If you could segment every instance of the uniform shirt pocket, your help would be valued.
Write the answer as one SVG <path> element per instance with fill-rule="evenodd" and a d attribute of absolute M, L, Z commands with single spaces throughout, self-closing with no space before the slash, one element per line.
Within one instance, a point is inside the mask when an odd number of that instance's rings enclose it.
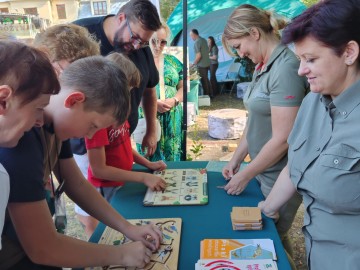
<path fill-rule="evenodd" d="M 307 152 L 303 150 L 305 144 L 307 140 L 306 138 L 299 138 L 295 140 L 289 140 L 288 162 L 288 164 L 290 172 L 290 177 L 293 183 L 297 186 L 302 176 L 303 172 L 304 164 L 304 160 L 306 153 Z"/>
<path fill-rule="evenodd" d="M 345 144 L 341 144 L 326 150 L 320 155 L 319 160 L 320 168 L 319 168 L 321 177 L 317 178 L 315 182 L 317 191 L 320 199 L 329 206 L 333 213 L 355 213 L 353 212 L 359 213 L 360 209 L 359 207 L 360 203 L 360 152 L 351 146 Z"/>
<path fill-rule="evenodd" d="M 339 147 L 330 149 L 324 152 L 320 157 L 320 164 L 323 166 L 340 170 L 356 172 L 360 171 L 360 152 L 354 148 L 350 146 L 342 143 Z"/>
<path fill-rule="evenodd" d="M 300 138 L 295 141 L 293 141 L 289 140 L 290 150 L 295 151 L 299 150 L 305 143 L 307 139 L 305 138 Z"/>

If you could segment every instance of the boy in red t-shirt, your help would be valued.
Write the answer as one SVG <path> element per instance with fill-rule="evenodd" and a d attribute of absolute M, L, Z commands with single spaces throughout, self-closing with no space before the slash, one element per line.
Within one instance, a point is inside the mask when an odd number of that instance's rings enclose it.
<path fill-rule="evenodd" d="M 132 149 L 129 128 L 129 124 L 127 121 L 119 127 L 111 127 L 97 131 L 91 139 L 85 138 L 86 147 L 89 160 L 88 175 L 88 180 L 96 187 L 106 200 L 110 201 L 113 196 L 120 187 L 123 186 L 125 181 L 140 182 L 154 190 L 164 190 L 166 186 L 166 182 L 161 178 L 149 173 L 131 171 L 134 162 L 155 171 L 165 170 L 166 165 L 163 161 L 151 162 Z M 118 53 L 113 53 L 106 57 L 120 65 L 122 69 L 127 77 L 131 87 L 137 87 L 140 81 L 140 74 L 135 65 L 126 57 Z M 86 234 L 90 237 L 98 223 L 98 221 L 77 207 L 76 211 L 80 221 L 85 227 Z"/>
<path fill-rule="evenodd" d="M 122 186 L 125 181 L 140 182 L 151 188 L 153 190 L 161 190 L 165 189 L 166 185 L 165 181 L 161 178 L 152 174 L 131 171 L 134 162 L 144 166 L 152 170 L 162 170 L 166 168 L 166 164 L 162 161 L 156 162 L 151 162 L 139 154 L 136 150 L 132 149 L 129 130 L 129 125 L 127 121 L 118 128 L 110 127 L 103 129 L 94 134 L 92 139 L 85 139 L 86 147 L 88 151 L 89 160 L 88 179 L 95 187 L 111 187 Z"/>

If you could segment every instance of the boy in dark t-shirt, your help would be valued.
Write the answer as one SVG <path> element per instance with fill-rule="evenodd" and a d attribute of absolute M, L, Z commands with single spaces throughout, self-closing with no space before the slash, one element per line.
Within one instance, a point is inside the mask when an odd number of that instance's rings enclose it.
<path fill-rule="evenodd" d="M 2 37 L 0 34 L 0 147 L 15 147 L 18 143 L 21 137 L 34 126 L 39 126 L 43 124 L 43 109 L 49 102 L 51 94 L 57 94 L 60 89 L 56 74 L 51 65 L 46 54 L 41 52 L 35 48 L 29 47 L 19 42 L 6 40 L 8 36 Z M 10 190 L 10 181 L 8 173 L 0 162 L 0 234 L 2 234 L 5 217 L 5 211 L 7 206 Z M 2 248 L 2 238 L 0 235 L 0 251 Z M 0 269 L 4 268 L 0 263 Z"/>
<path fill-rule="evenodd" d="M 11 185 L 8 209 L 11 219 L 6 221 L 4 234 L 15 246 L 18 240 L 18 255 L 23 248 L 23 257 L 19 263 L 11 266 L 10 269 L 54 269 L 43 265 L 71 267 L 102 266 L 116 264 L 143 267 L 148 260 L 151 253 L 150 249 L 155 250 L 159 247 L 161 233 L 153 225 L 145 226 L 133 226 L 111 207 L 101 196 L 83 177 L 72 157 L 69 141 L 61 142 L 72 137 L 86 137 L 91 138 L 97 130 L 113 125 L 117 126 L 125 121 L 129 106 L 129 91 L 126 77 L 120 68 L 112 62 L 99 56 L 95 56 L 78 60 L 69 65 L 61 74 L 60 78 L 61 90 L 59 94 L 52 97 L 49 104 L 45 109 L 45 126 L 41 128 L 34 128 L 23 136 L 17 147 L 10 149 L 0 149 L 0 161 L 8 172 L 11 179 Z M 63 189 L 69 197 L 92 215 L 104 223 L 125 234 L 136 242 L 123 246 L 111 246 L 97 245 L 74 239 L 56 232 L 45 198 L 44 183 L 52 170 L 55 174 L 58 180 L 63 183 Z M 0 264 L 5 260 L 0 253 Z M 24 259 L 28 265 L 23 267 Z M 44 173 L 44 166 L 48 168 Z"/>

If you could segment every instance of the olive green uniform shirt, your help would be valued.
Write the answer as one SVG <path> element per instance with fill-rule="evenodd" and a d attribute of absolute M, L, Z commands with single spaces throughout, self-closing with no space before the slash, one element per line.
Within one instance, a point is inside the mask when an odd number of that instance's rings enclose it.
<path fill-rule="evenodd" d="M 249 86 L 244 96 L 244 105 L 248 111 L 247 136 L 248 149 L 251 159 L 255 158 L 264 146 L 272 137 L 271 106 L 288 107 L 300 106 L 303 99 L 307 91 L 307 83 L 305 77 L 299 77 L 297 73 L 299 66 L 299 62 L 291 50 L 283 45 L 278 45 L 271 55 L 267 65 L 263 71 L 259 70 L 255 70 L 252 81 Z M 271 189 L 281 171 L 285 166 L 287 162 L 286 154 L 280 161 L 256 177 L 261 183 Z"/>
<path fill-rule="evenodd" d="M 199 36 L 195 41 L 194 45 L 194 49 L 195 53 L 196 54 L 200 52 L 201 56 L 201 57 L 200 61 L 197 64 L 198 67 L 209 67 L 210 65 L 209 50 L 207 42 L 205 39 Z"/>
<path fill-rule="evenodd" d="M 254 73 L 252 81 L 249 86 L 244 96 L 244 104 L 248 111 L 247 134 L 248 151 L 251 159 L 255 159 L 258 154 L 266 143 L 272 138 L 272 129 L 271 106 L 288 107 L 299 106 L 307 92 L 308 86 L 305 78 L 298 76 L 299 61 L 290 49 L 283 45 L 278 45 L 273 52 L 266 66 L 262 72 L 259 67 Z M 262 192 L 266 198 L 271 190 L 281 171 L 285 166 L 287 162 L 287 155 L 285 155 L 275 164 L 255 177 L 260 183 Z M 280 218 L 277 224 L 277 228 L 280 235 L 284 236 L 290 227 L 296 214 L 298 208 L 301 202 L 301 198 L 297 193 L 280 211 Z"/>
<path fill-rule="evenodd" d="M 360 80 L 333 100 L 328 96 L 312 93 L 307 96 L 300 109 L 293 129 L 288 139 L 289 147 L 289 167 L 291 180 L 303 197 L 305 209 L 304 224 L 303 230 L 305 237 L 309 269 L 315 270 L 322 269 L 339 269 L 344 270 L 359 269 L 360 265 L 360 134 Z"/>

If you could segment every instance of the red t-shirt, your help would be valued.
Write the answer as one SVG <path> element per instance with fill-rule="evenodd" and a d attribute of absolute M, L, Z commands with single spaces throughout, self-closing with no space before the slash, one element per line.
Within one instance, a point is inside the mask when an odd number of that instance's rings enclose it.
<path fill-rule="evenodd" d="M 106 165 L 114 167 L 125 170 L 131 170 L 133 165 L 133 158 L 131 142 L 130 137 L 129 127 L 129 123 L 126 121 L 123 125 L 118 128 L 109 127 L 109 128 L 100 130 L 96 133 L 94 135 L 92 139 L 85 139 L 86 149 L 91 149 L 101 147 L 105 147 Z M 88 171 L 88 180 L 96 187 L 106 187 L 121 186 L 125 183 L 114 181 L 109 181 L 105 179 L 99 179 L 94 177 L 90 165 Z"/>

